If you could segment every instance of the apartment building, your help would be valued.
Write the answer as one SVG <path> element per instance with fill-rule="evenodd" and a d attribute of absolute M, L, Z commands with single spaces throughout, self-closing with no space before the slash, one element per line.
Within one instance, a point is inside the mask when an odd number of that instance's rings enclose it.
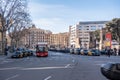
<path fill-rule="evenodd" d="M 90 47 L 89 43 L 90 45 L 90 32 L 97 30 L 102 30 L 100 29 L 105 28 L 105 25 L 107 21 L 87 21 L 85 22 L 80 22 L 77 24 L 73 26 L 70 26 L 69 28 L 70 32 L 69 30 L 70 34 L 70 46 L 74 46 L 76 49 L 76 47 L 75 43 L 78 42 L 78 41 L 75 40 L 79 40 L 79 45 L 81 46 L 79 47 L 88 48 Z"/>
<path fill-rule="evenodd" d="M 29 32 L 25 37 L 23 40 L 24 41 L 24 45 L 25 45 L 31 48 L 34 48 L 36 44 L 40 43 L 41 42 L 47 42 L 49 46 L 50 42 L 50 36 L 52 33 L 52 32 L 48 30 L 44 30 L 39 28 L 36 28 L 34 24 L 33 26 L 29 28 Z"/>
<path fill-rule="evenodd" d="M 69 33 L 67 32 L 63 33 L 53 34 L 50 35 L 50 46 L 56 48 L 68 48 L 69 42 Z"/>
<path fill-rule="evenodd" d="M 77 25 L 73 25 L 75 26 L 69 26 L 69 32 L 70 36 L 69 34 L 70 38 L 70 42 L 69 40 L 70 46 L 68 47 L 72 47 L 75 48 L 76 46 L 75 47 L 77 35 Z"/>

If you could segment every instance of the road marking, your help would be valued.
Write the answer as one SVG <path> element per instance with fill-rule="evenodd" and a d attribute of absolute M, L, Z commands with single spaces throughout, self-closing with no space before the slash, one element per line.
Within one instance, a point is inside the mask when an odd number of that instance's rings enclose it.
<path fill-rule="evenodd" d="M 0 64 L 9 63 L 10 62 L 14 62 L 12 61 L 5 60 L 0 63 Z"/>
<path fill-rule="evenodd" d="M 69 66 L 72 64 L 67 64 L 66 66 L 62 66 L 54 67 L 36 67 L 30 68 L 18 67 L 5 68 L 0 68 L 0 70 L 14 70 L 12 69 L 21 70 L 38 70 L 51 69 L 60 69 L 71 68 L 73 68 Z"/>
<path fill-rule="evenodd" d="M 49 80 L 51 77 L 52 76 L 48 76 L 48 77 L 43 80 Z"/>
<path fill-rule="evenodd" d="M 47 69 L 61 69 L 66 67 L 37 67 L 35 68 L 24 68 L 20 70 L 34 70 Z"/>
<path fill-rule="evenodd" d="M 17 77 L 20 76 L 16 74 L 16 75 L 13 76 L 6 79 L 4 80 L 9 80 Z"/>
<path fill-rule="evenodd" d="M 71 64 L 68 64 L 64 67 L 66 68 L 70 67 Z"/>
<path fill-rule="evenodd" d="M 6 70 L 17 69 L 21 67 L 12 67 L 10 68 L 0 68 L 0 70 Z"/>

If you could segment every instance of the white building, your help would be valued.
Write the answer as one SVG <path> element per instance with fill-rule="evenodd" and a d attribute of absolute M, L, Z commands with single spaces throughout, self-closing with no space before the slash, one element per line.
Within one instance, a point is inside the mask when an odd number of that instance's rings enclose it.
<path fill-rule="evenodd" d="M 76 45 L 75 45 L 77 41 L 75 40 L 79 40 L 79 43 L 80 47 L 87 48 L 89 48 L 90 39 L 90 35 L 89 32 L 104 28 L 107 21 L 90 21 L 86 22 L 80 22 L 77 24 L 73 26 L 70 26 L 69 28 L 70 32 L 69 30 L 70 34 L 70 46 L 73 46 L 73 44 L 76 49 Z"/>
<path fill-rule="evenodd" d="M 75 25 L 73 26 L 69 26 L 70 40 L 69 38 L 70 42 L 69 40 L 70 44 L 70 47 L 76 48 L 75 47 L 77 35 L 77 26 Z"/>

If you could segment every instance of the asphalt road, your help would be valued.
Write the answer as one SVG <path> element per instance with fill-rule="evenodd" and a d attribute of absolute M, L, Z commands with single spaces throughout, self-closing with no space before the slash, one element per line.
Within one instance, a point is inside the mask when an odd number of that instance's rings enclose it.
<path fill-rule="evenodd" d="M 86 56 L 76 55 L 65 53 L 53 52 L 49 52 L 49 56 L 47 57 L 38 57 L 34 56 L 17 59 L 4 58 L 0 59 L 0 80 L 108 80 L 101 74 L 100 70 L 100 66 L 103 64 L 110 62 L 119 62 L 120 60 L 120 56 L 113 56 L 109 57 L 105 56 Z"/>

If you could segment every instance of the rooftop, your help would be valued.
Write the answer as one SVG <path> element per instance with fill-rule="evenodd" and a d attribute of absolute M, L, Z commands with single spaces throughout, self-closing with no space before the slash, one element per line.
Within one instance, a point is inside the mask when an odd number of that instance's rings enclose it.
<path fill-rule="evenodd" d="M 85 22 L 79 22 L 80 25 L 91 24 L 104 24 L 108 22 L 109 21 L 87 21 Z"/>

